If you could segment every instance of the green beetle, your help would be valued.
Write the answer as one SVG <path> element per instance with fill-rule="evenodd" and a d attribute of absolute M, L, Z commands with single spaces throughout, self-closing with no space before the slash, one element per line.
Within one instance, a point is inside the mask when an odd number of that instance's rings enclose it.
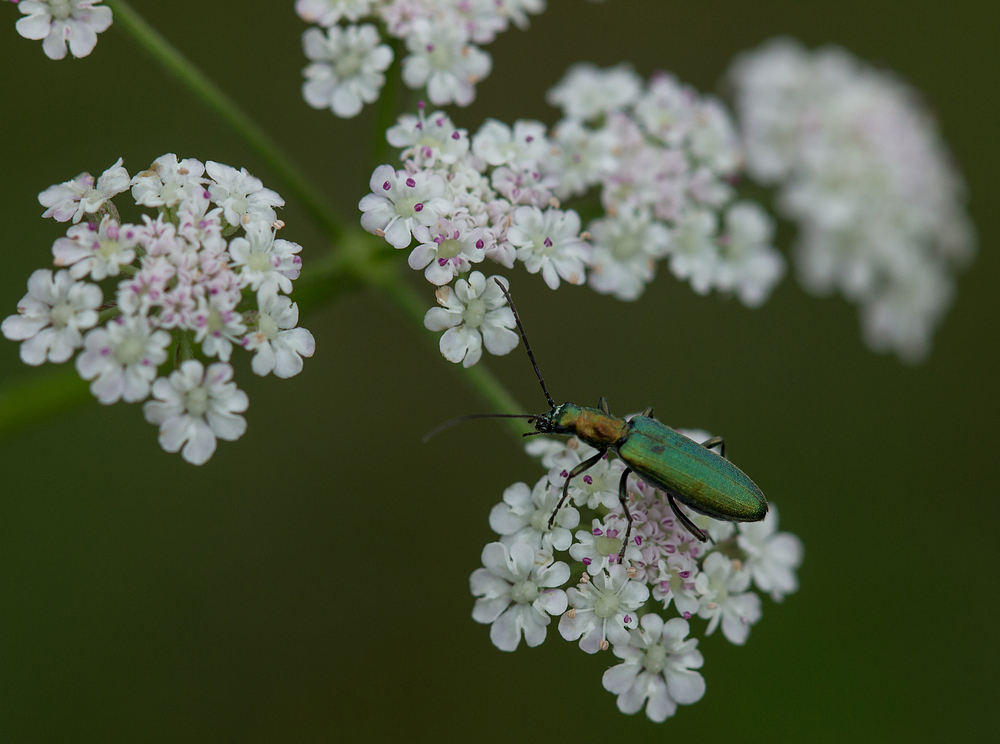
<path fill-rule="evenodd" d="M 627 420 L 612 416 L 606 399 L 601 397 L 598 409 L 567 403 L 555 405 L 546 413 L 531 417 L 536 432 L 575 436 L 598 450 L 594 456 L 580 463 L 569 472 L 564 483 L 562 496 L 549 520 L 550 529 L 559 510 L 567 499 L 570 481 L 596 464 L 610 451 L 615 452 L 626 465 L 619 484 L 619 498 L 628 522 L 625 539 L 626 546 L 631 530 L 632 518 L 627 505 L 627 480 L 630 473 L 665 493 L 672 509 L 684 527 L 702 542 L 708 538 L 677 506 L 674 498 L 697 512 L 725 521 L 760 521 L 767 515 L 767 502 L 761 491 L 743 472 L 724 457 L 724 441 L 720 436 L 699 444 L 653 418 L 651 408 Z M 722 457 L 711 450 L 719 445 Z"/>
<path fill-rule="evenodd" d="M 544 383 L 510 294 L 499 281 L 495 280 L 511 307 L 519 333 L 550 408 L 547 413 L 526 416 L 536 429 L 535 434 L 573 435 L 598 450 L 594 456 L 580 463 L 569 472 L 563 485 L 563 493 L 548 522 L 550 529 L 558 512 L 567 499 L 571 480 L 594 466 L 610 451 L 615 452 L 626 465 L 619 484 L 619 499 L 628 522 L 621 558 L 624 554 L 633 520 L 627 503 L 627 480 L 630 473 L 666 494 L 668 502 L 678 519 L 693 536 L 703 542 L 709 538 L 677 506 L 675 499 L 697 512 L 723 521 L 752 522 L 764 519 L 768 510 L 767 501 L 755 483 L 725 457 L 725 444 L 722 437 L 713 437 L 701 445 L 653 418 L 652 407 L 627 420 L 612 415 L 607 400 L 601 396 L 598 409 L 568 403 L 556 405 Z M 713 447 L 719 447 L 720 455 L 714 452 Z"/>
<path fill-rule="evenodd" d="M 619 499 L 628 523 L 619 559 L 623 559 L 633 522 L 627 501 L 627 482 L 630 472 L 665 494 L 670 506 L 680 522 L 694 537 L 703 542 L 709 538 L 677 505 L 677 500 L 695 511 L 723 521 L 750 522 L 763 520 L 768 510 L 766 499 L 758 487 L 737 467 L 725 458 L 725 443 L 721 437 L 713 437 L 701 445 L 653 418 L 652 407 L 627 420 L 612 415 L 607 400 L 601 396 L 598 408 L 583 407 L 572 403 L 556 404 L 549 393 L 537 365 L 510 294 L 499 280 L 494 279 L 508 301 L 525 348 L 550 408 L 548 412 L 540 414 L 474 414 L 449 421 L 427 435 L 426 439 L 452 424 L 471 419 L 501 417 L 527 419 L 537 431 L 524 435 L 550 434 L 575 436 L 598 450 L 595 455 L 577 465 L 567 474 L 560 499 L 548 521 L 550 530 L 559 511 L 567 500 L 570 482 L 600 461 L 611 450 L 627 465 L 619 482 Z M 720 455 L 712 450 L 719 446 Z"/>

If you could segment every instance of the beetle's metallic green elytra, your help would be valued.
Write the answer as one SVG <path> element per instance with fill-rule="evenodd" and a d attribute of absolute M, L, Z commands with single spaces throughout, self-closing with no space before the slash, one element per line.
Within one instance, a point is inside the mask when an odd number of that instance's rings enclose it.
<path fill-rule="evenodd" d="M 760 490 L 739 468 L 707 447 L 697 443 L 648 415 L 638 415 L 626 420 L 608 414 L 606 401 L 602 400 L 600 410 L 566 403 L 535 419 L 536 430 L 541 432 L 574 435 L 597 449 L 614 451 L 637 476 L 652 486 L 670 494 L 695 511 L 724 521 L 760 521 L 767 515 L 767 502 Z"/>

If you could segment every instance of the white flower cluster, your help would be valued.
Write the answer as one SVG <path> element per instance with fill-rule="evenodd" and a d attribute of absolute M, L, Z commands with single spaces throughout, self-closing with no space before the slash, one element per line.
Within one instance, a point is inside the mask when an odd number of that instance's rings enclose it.
<path fill-rule="evenodd" d="M 112 24 L 112 11 L 108 7 L 99 5 L 99 0 L 15 0 L 23 16 L 15 25 L 18 34 L 27 39 L 43 40 L 43 51 L 48 58 L 55 60 L 65 58 L 67 50 L 76 58 L 85 57 L 91 53 L 97 43 L 97 34 L 106 30 Z"/>
<path fill-rule="evenodd" d="M 713 288 L 736 294 L 749 307 L 761 304 L 785 271 L 783 257 L 770 245 L 774 224 L 758 204 L 735 200 L 730 183 L 742 162 L 732 125 L 720 103 L 700 96 L 664 74 L 647 85 L 628 67 L 603 70 L 579 65 L 551 92 L 550 99 L 568 113 L 550 133 L 541 122 L 520 119 L 512 125 L 488 119 L 471 138 L 443 112 L 404 115 L 386 132 L 389 143 L 401 149 L 402 170 L 381 164 L 371 176 L 371 192 L 360 201 L 362 227 L 402 250 L 417 239 L 408 263 L 438 287 L 437 300 L 446 309 L 430 311 L 424 325 L 433 330 L 449 329 L 441 343 L 443 355 L 468 367 L 480 359 L 483 343 L 492 354 L 505 354 L 516 346 L 513 318 L 497 288 L 476 271 L 468 281 L 461 277 L 487 258 L 511 269 L 518 260 L 555 290 L 563 280 L 634 301 L 654 277 L 657 259 L 669 258 L 671 270 L 702 294 Z M 583 195 L 597 186 L 606 215 L 591 222 L 584 233 L 578 212 L 561 208 L 560 200 Z"/>
<path fill-rule="evenodd" d="M 562 108 L 565 116 L 552 130 L 554 161 L 547 171 L 559 179 L 553 193 L 561 199 L 580 194 L 597 185 L 606 215 L 587 225 L 594 246 L 588 282 L 593 289 L 626 300 L 637 299 L 654 276 L 656 260 L 668 258 L 671 272 L 701 295 L 712 289 L 735 294 L 749 307 L 762 304 L 785 272 L 784 258 L 771 244 L 774 232 L 773 221 L 757 203 L 736 200 L 731 183 L 738 177 L 743 161 L 735 129 L 728 112 L 716 98 L 701 95 L 669 74 L 656 74 L 647 84 L 627 65 L 603 70 L 586 63 L 573 67 L 549 95 L 549 102 Z"/>
<path fill-rule="evenodd" d="M 803 545 L 795 535 L 778 531 L 778 512 L 773 502 L 763 522 L 734 524 L 692 514 L 691 519 L 711 536 L 713 543 L 701 544 L 680 524 L 663 495 L 639 480 L 630 481 L 630 510 L 635 523 L 622 563 L 618 563 L 627 524 L 618 501 L 618 485 L 624 466 L 620 460 L 605 458 L 569 485 L 570 501 L 560 510 L 551 529 L 547 525 L 569 471 L 597 451 L 573 437 L 566 442 L 534 440 L 526 447 L 549 471 L 531 488 L 520 482 L 509 487 L 490 515 L 490 526 L 501 538 L 483 548 L 483 566 L 471 575 L 470 586 L 476 601 L 472 616 L 478 623 L 491 624 L 490 639 L 501 650 L 514 651 L 522 638 L 533 648 L 543 642 L 552 617 L 559 615 L 558 632 L 589 654 L 610 648 L 622 662 L 604 672 L 604 688 L 617 695 L 618 709 L 631 715 L 645 707 L 648 718 L 659 722 L 675 714 L 677 705 L 698 702 L 706 690 L 699 670 L 704 662 L 695 639 L 687 639 L 694 616 L 707 621 L 706 637 L 720 627 L 727 640 L 740 646 L 747 641 L 751 627 L 762 617 L 761 600 L 751 585 L 778 602 L 798 588 L 796 571 L 803 559 Z M 681 432 L 701 443 L 709 438 L 705 432 Z M 580 577 L 575 586 L 562 590 L 574 572 Z M 566 551 L 575 568 L 556 558 Z M 679 616 L 664 620 L 659 613 L 671 610 Z"/>
<path fill-rule="evenodd" d="M 314 354 L 314 339 L 308 330 L 297 328 L 298 308 L 287 296 L 300 272 L 299 245 L 274 237 L 279 226 L 274 209 L 285 202 L 246 171 L 213 162 L 203 163 L 169 154 L 157 158 L 150 168 L 130 178 L 120 159 L 97 179 L 85 172 L 38 195 L 47 217 L 74 224 L 52 247 L 56 272 L 44 268 L 33 272 L 16 314 L 5 318 L 0 329 L 7 338 L 21 341 L 20 354 L 25 364 L 63 363 L 82 347 L 75 366 L 101 404 L 150 400 L 143 406 L 146 419 L 160 427 L 159 441 L 165 450 L 180 453 L 189 462 L 202 465 L 214 453 L 217 439 L 236 440 L 245 432 L 248 397 L 234 385 L 229 361 L 234 344 L 253 352 L 252 370 L 259 375 L 293 376 L 302 370 L 302 357 Z M 110 198 L 130 188 L 136 205 L 157 209 L 157 216 L 143 215 L 141 224 L 123 224 Z M 194 354 L 220 360 L 205 368 Z M 170 358 L 176 371 L 160 371 Z M 113 279 L 118 284 L 102 289 L 100 282 Z M 103 304 L 106 293 L 115 299 Z"/>
<path fill-rule="evenodd" d="M 385 82 L 385 71 L 394 59 L 392 47 L 382 43 L 377 27 L 371 23 L 357 25 L 358 20 L 369 19 L 380 25 L 389 36 L 403 41 L 409 53 L 402 61 L 402 80 L 412 89 L 426 88 L 428 98 L 436 105 L 455 104 L 466 107 L 475 99 L 475 84 L 490 74 L 492 58 L 478 47 L 491 42 L 513 22 L 521 28 L 527 27 L 529 13 L 541 13 L 546 0 L 296 0 L 295 11 L 306 22 L 319 24 L 303 33 L 304 54 L 313 62 L 304 69 L 303 97 L 314 109 L 330 108 L 338 117 L 349 118 L 358 114 L 364 104 L 374 102 Z"/>
<path fill-rule="evenodd" d="M 971 259 L 975 249 L 974 231 L 964 208 L 965 190 L 931 117 L 921 106 L 916 91 L 892 75 L 874 69 L 836 47 L 809 52 L 792 40 L 778 39 L 738 59 L 731 71 L 747 151 L 749 172 L 757 181 L 780 186 L 779 211 L 800 226 L 795 257 L 802 284 L 818 294 L 838 290 L 861 307 L 865 340 L 873 349 L 896 352 L 904 361 L 919 361 L 928 354 L 931 335 L 950 305 L 954 291 L 953 272 Z"/>
<path fill-rule="evenodd" d="M 472 266 L 489 259 L 510 269 L 519 260 L 530 273 L 540 273 L 553 290 L 563 281 L 581 285 L 585 280 L 590 248 L 580 236 L 581 220 L 575 211 L 559 209 L 551 191 L 557 180 L 543 173 L 543 162 L 550 146 L 543 123 L 519 120 L 512 126 L 489 119 L 470 140 L 466 130 L 456 128 L 447 115 L 438 111 L 426 117 L 422 105 L 417 116 L 405 115 L 386 133 L 389 143 L 402 149 L 403 170 L 384 164 L 375 169 L 370 182 L 371 192 L 359 202 L 362 226 L 398 249 L 408 249 L 415 238 L 417 244 L 409 254 L 409 265 L 437 287 L 438 307 L 428 311 L 424 325 L 435 331 L 447 330 L 441 340 L 441 351 L 448 360 L 470 366 L 480 359 L 483 346 L 492 354 L 506 354 L 517 345 L 514 318 L 498 286 Z"/>

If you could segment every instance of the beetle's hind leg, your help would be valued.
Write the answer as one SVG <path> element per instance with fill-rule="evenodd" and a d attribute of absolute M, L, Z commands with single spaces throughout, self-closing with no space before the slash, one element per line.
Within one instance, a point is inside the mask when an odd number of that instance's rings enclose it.
<path fill-rule="evenodd" d="M 701 443 L 703 447 L 710 450 L 717 446 L 719 447 L 720 455 L 724 458 L 726 458 L 725 451 L 725 442 L 723 437 L 719 436 L 715 436 Z"/>
<path fill-rule="evenodd" d="M 667 497 L 669 505 L 684 527 L 697 539 L 702 542 L 708 541 L 708 536 L 689 519 L 680 509 L 676 503 L 671 493 L 667 492 Z"/>
<path fill-rule="evenodd" d="M 587 460 L 580 463 L 571 470 L 564 483 L 562 495 L 548 521 L 548 529 L 552 529 L 556 516 L 564 504 L 568 497 L 568 490 L 570 482 L 573 478 L 597 464 L 604 456 L 607 450 L 603 448 L 595 455 Z"/>
<path fill-rule="evenodd" d="M 626 467 L 620 479 L 619 492 L 619 500 L 627 520 L 627 527 L 621 550 L 618 555 L 618 563 L 623 564 L 625 553 L 627 549 L 632 527 L 633 519 L 627 504 L 627 479 L 632 470 Z"/>

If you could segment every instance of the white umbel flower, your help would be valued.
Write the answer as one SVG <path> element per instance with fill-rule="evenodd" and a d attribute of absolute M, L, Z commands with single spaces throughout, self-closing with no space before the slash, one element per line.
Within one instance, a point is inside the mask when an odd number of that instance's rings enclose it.
<path fill-rule="evenodd" d="M 631 67 L 625 64 L 603 70 L 589 63 L 580 63 L 572 67 L 558 84 L 548 92 L 546 99 L 551 105 L 561 107 L 569 118 L 584 120 L 592 120 L 612 111 L 621 109 L 633 103 L 638 99 L 642 89 L 642 80 Z"/>
<path fill-rule="evenodd" d="M 474 571 L 470 579 L 471 594 L 478 597 L 473 610 L 473 620 L 484 624 L 491 623 L 490 637 L 496 647 L 507 652 L 516 650 L 522 636 L 529 647 L 539 646 L 544 640 L 551 616 L 561 614 L 567 607 L 566 592 L 557 588 L 570 578 L 570 569 L 564 562 L 537 564 L 535 549 L 526 543 L 518 542 L 509 548 L 501 542 L 486 544 L 481 555 L 484 567 Z"/>
<path fill-rule="evenodd" d="M 411 160 L 419 167 L 430 167 L 436 163 L 453 164 L 466 155 L 470 146 L 467 130 L 457 128 L 445 113 L 437 111 L 425 117 L 422 101 L 419 105 L 418 115 L 405 114 L 400 116 L 397 124 L 386 131 L 387 141 L 395 147 L 404 148 L 399 156 L 401 160 Z"/>
<path fill-rule="evenodd" d="M 713 211 L 697 209 L 685 214 L 678 222 L 672 233 L 669 264 L 671 272 L 679 279 L 687 280 L 696 293 L 704 295 L 708 293 L 714 282 L 719 266 L 718 246 L 715 240 L 718 224 L 717 216 Z"/>
<path fill-rule="evenodd" d="M 579 511 L 571 505 L 566 505 L 559 511 L 551 528 L 547 524 L 562 493 L 553 487 L 544 475 L 531 490 L 523 481 L 516 483 L 504 490 L 502 502 L 494 506 L 489 515 L 490 528 L 502 537 L 502 542 L 509 546 L 517 542 L 526 542 L 537 550 L 550 553 L 554 550 L 567 550 L 572 542 L 572 531 L 579 523 Z"/>
<path fill-rule="evenodd" d="M 305 22 L 316 23 L 325 27 L 334 26 L 342 17 L 353 22 L 370 13 L 373 0 L 295 0 L 295 11 Z"/>
<path fill-rule="evenodd" d="M 421 243 L 413 249 L 408 259 L 408 263 L 412 269 L 424 269 L 427 281 L 439 286 L 447 284 L 457 276 L 469 271 L 472 263 L 480 263 L 485 259 L 486 241 L 492 238 L 482 227 L 471 228 L 461 220 L 449 220 L 441 218 L 432 226 L 418 225 L 414 230 L 414 237 Z"/>
<path fill-rule="evenodd" d="M 217 357 L 224 362 L 229 362 L 232 350 L 232 344 L 239 341 L 246 331 L 242 316 L 235 308 L 236 300 L 225 293 L 218 293 L 201 299 L 197 308 L 190 316 L 194 331 L 194 342 L 201 345 L 201 350 L 206 356 Z M 273 292 L 264 292 L 263 297 L 275 296 Z"/>
<path fill-rule="evenodd" d="M 592 266 L 588 278 L 589 285 L 596 291 L 603 294 L 612 294 L 622 301 L 631 301 L 638 298 L 655 275 L 655 262 L 669 253 L 670 233 L 664 224 L 653 220 L 648 209 L 624 208 L 619 214 L 592 222 L 587 231 L 591 233 L 592 255 Z"/>
<path fill-rule="evenodd" d="M 103 298 L 101 289 L 95 284 L 74 281 L 68 270 L 59 271 L 54 276 L 49 269 L 38 269 L 28 279 L 28 292 L 18 304 L 18 314 L 7 317 L 0 326 L 0 332 L 9 339 L 23 341 L 20 348 L 21 360 L 36 367 L 47 360 L 56 363 L 65 362 L 83 343 L 82 331 L 94 326 L 98 320 L 98 310 Z"/>
<path fill-rule="evenodd" d="M 804 550 L 802 542 L 795 534 L 777 531 L 779 518 L 776 505 L 771 501 L 766 519 L 755 523 L 740 523 L 737 544 L 748 554 L 747 567 L 751 574 L 755 585 L 777 602 L 781 602 L 787 594 L 794 593 L 799 588 L 795 571 L 802 563 Z"/>
<path fill-rule="evenodd" d="M 46 218 L 51 217 L 59 222 L 72 221 L 77 224 L 84 215 L 98 212 L 109 198 L 128 189 L 130 177 L 127 171 L 122 165 L 123 160 L 120 158 L 96 180 L 88 173 L 82 173 L 74 179 L 63 183 L 51 186 L 38 195 L 39 202 L 48 209 L 41 215 Z"/>
<path fill-rule="evenodd" d="M 306 78 L 303 88 L 303 96 L 309 105 L 317 109 L 329 108 L 340 118 L 352 118 L 360 112 L 364 104 L 376 101 L 385 82 L 384 72 L 392 62 L 394 54 L 390 46 L 383 44 L 375 26 L 367 24 L 360 26 L 331 26 L 325 35 L 319 28 L 310 28 L 303 35 L 303 45 L 306 56 L 313 61 L 303 72 Z"/>
<path fill-rule="evenodd" d="M 733 644 L 742 645 L 746 642 L 752 625 L 762 617 L 760 598 L 755 593 L 747 591 L 750 581 L 750 572 L 737 566 L 720 553 L 711 553 L 704 561 L 703 570 L 696 579 L 696 590 L 701 595 L 699 617 L 710 620 L 705 635 L 711 635 L 721 622 L 723 635 Z"/>
<path fill-rule="evenodd" d="M 180 450 L 183 458 L 194 465 L 204 464 L 214 454 L 218 438 L 233 442 L 242 436 L 246 429 L 246 419 L 239 414 L 248 409 L 248 396 L 232 382 L 233 368 L 225 363 L 211 364 L 206 371 L 198 360 L 187 360 L 168 378 L 158 378 L 152 387 L 152 394 L 158 400 L 145 402 L 143 409 L 146 420 L 159 426 L 159 442 L 166 452 L 176 452 Z"/>
<path fill-rule="evenodd" d="M 84 351 L 76 358 L 76 367 L 82 378 L 93 381 L 90 386 L 91 393 L 103 404 L 111 404 L 121 400 L 132 402 L 143 400 L 148 396 L 158 368 L 167 358 L 167 347 L 171 342 L 171 335 L 163 330 L 153 330 L 147 318 L 140 316 L 120 316 L 103 327 L 92 329 L 84 339 Z"/>
<path fill-rule="evenodd" d="M 545 125 L 537 121 L 519 120 L 514 123 L 513 128 L 498 120 L 487 119 L 472 138 L 472 149 L 474 154 L 491 166 L 508 165 L 517 168 L 535 168 L 541 159 L 547 154 L 548 146 Z"/>
<path fill-rule="evenodd" d="M 624 645 L 616 644 L 612 652 L 624 662 L 604 672 L 603 683 L 606 690 L 618 695 L 617 706 L 625 714 L 635 714 L 646 704 L 646 714 L 652 721 L 661 722 L 675 713 L 678 704 L 693 704 L 703 697 L 706 688 L 703 676 L 694 670 L 703 667 L 703 656 L 697 649 L 698 639 L 686 639 L 690 627 L 685 619 L 672 618 L 665 623 L 656 613 L 642 616 L 640 629 L 630 631 L 630 644 Z"/>
<path fill-rule="evenodd" d="M 453 290 L 450 286 L 441 287 L 435 294 L 441 307 L 429 309 L 424 318 L 425 327 L 433 331 L 445 331 L 440 340 L 440 349 L 443 356 L 451 362 L 460 363 L 469 368 L 481 359 L 483 345 L 493 355 L 506 355 L 518 344 L 518 334 L 512 330 L 515 326 L 514 316 L 493 276 L 488 280 L 481 272 L 475 271 L 469 275 L 468 281 L 459 278 Z M 501 279 L 506 287 L 506 281 Z"/>
<path fill-rule="evenodd" d="M 603 521 L 593 518 L 591 531 L 581 530 L 576 533 L 576 542 L 570 547 L 569 552 L 574 559 L 583 563 L 588 574 L 595 576 L 613 566 L 618 565 L 627 526 L 626 519 L 608 514 Z M 636 534 L 633 532 L 625 549 L 625 565 L 641 559 L 641 553 L 636 544 Z"/>
<path fill-rule="evenodd" d="M 779 186 L 778 211 L 799 226 L 795 260 L 801 282 L 812 292 L 825 294 L 838 289 L 849 301 L 861 304 L 865 341 L 876 351 L 894 351 L 905 361 L 918 362 L 929 352 L 931 336 L 952 301 L 955 272 L 970 261 L 975 251 L 974 229 L 965 208 L 966 190 L 931 115 L 920 106 L 920 96 L 900 79 L 871 67 L 842 49 L 831 47 L 810 51 L 790 39 L 776 39 L 738 59 L 729 73 L 736 91 L 750 174 L 758 181 Z"/>
<path fill-rule="evenodd" d="M 67 231 L 67 236 L 56 240 L 53 246 L 54 264 L 59 267 L 69 266 L 71 275 L 77 280 L 88 275 L 97 282 L 111 276 L 118 276 L 122 265 L 132 264 L 136 256 L 135 247 L 139 239 L 139 233 L 135 225 L 121 225 L 109 215 L 105 215 L 99 225 L 92 222 L 74 225 Z"/>
<path fill-rule="evenodd" d="M 275 207 L 284 206 L 284 200 L 274 191 L 264 187 L 261 181 L 249 173 L 245 168 L 237 169 L 224 164 L 208 161 L 204 166 L 213 183 L 209 184 L 210 199 L 223 209 L 223 215 L 230 225 L 242 225 L 245 229 L 255 223 L 262 223 L 269 227 L 276 221 Z"/>
<path fill-rule="evenodd" d="M 514 210 L 511 219 L 511 225 L 507 232 L 507 240 L 517 248 L 516 258 L 523 262 L 529 273 L 541 273 L 546 284 L 553 289 L 559 288 L 560 278 L 574 284 L 582 284 L 586 279 L 586 264 L 589 259 L 589 247 L 580 237 L 580 216 L 573 210 L 562 210 L 551 208 L 544 211 L 534 206 L 522 206 Z"/>
<path fill-rule="evenodd" d="M 595 653 L 600 650 L 606 650 L 610 644 L 627 644 L 629 640 L 628 628 L 636 628 L 638 621 L 636 611 L 649 597 L 649 588 L 640 582 L 630 580 L 623 565 L 613 565 L 607 573 L 601 572 L 588 581 L 566 591 L 572 609 L 561 617 L 558 630 L 566 640 L 580 639 L 580 648 L 587 653 Z"/>
<path fill-rule="evenodd" d="M 148 169 L 136 175 L 132 180 L 132 195 L 136 203 L 144 206 L 173 208 L 188 198 L 206 181 L 203 177 L 205 165 L 192 157 L 180 161 L 174 153 L 168 153 L 156 159 Z"/>
<path fill-rule="evenodd" d="M 296 327 L 298 322 L 298 306 L 284 295 L 271 295 L 263 299 L 257 322 L 257 329 L 246 335 L 241 342 L 244 348 L 255 352 L 251 365 L 256 374 L 264 376 L 272 372 L 279 378 L 288 378 L 299 373 L 303 367 L 302 357 L 311 357 L 315 350 L 315 339 L 308 330 Z"/>
<path fill-rule="evenodd" d="M 412 23 L 412 30 L 406 42 L 410 55 L 404 59 L 402 73 L 404 81 L 408 87 L 415 89 L 426 85 L 429 99 L 434 105 L 444 105 L 453 102 L 460 106 L 467 106 L 475 99 L 475 84 L 490 73 L 492 65 L 491 57 L 474 45 L 468 43 L 469 38 L 464 27 L 456 24 L 433 23 L 425 18 L 419 18 Z"/>
<path fill-rule="evenodd" d="M 279 292 L 290 293 L 292 289 L 292 281 L 300 275 L 301 260 L 297 254 L 301 251 L 301 246 L 293 242 L 281 239 L 275 239 L 274 233 L 264 223 L 256 222 L 246 227 L 246 237 L 237 237 L 231 241 L 229 247 L 234 269 L 238 268 L 240 277 L 244 285 L 248 285 L 262 297 Z"/>
<path fill-rule="evenodd" d="M 758 307 L 766 301 L 774 287 L 785 273 L 785 261 L 781 254 L 773 247 L 774 221 L 756 202 L 740 201 L 729 207 L 725 216 L 725 232 L 719 239 L 719 263 L 716 270 L 715 284 L 718 288 L 735 293 L 743 304 L 749 307 Z"/>
<path fill-rule="evenodd" d="M 15 25 L 17 32 L 24 38 L 35 40 L 43 39 L 43 51 L 51 60 L 63 59 L 68 51 L 77 59 L 91 54 L 97 42 L 97 34 L 107 29 L 112 24 L 112 11 L 108 7 L 97 4 L 100 0 L 21 0 L 17 7 L 24 16 Z"/>
<path fill-rule="evenodd" d="M 451 209 L 451 204 L 444 198 L 445 182 L 440 176 L 428 171 L 424 171 L 411 174 L 404 170 L 396 171 L 389 165 L 380 165 L 375 169 L 370 180 L 371 193 L 363 197 L 359 203 L 359 208 L 363 213 L 361 220 L 362 227 L 367 231 L 383 237 L 395 248 L 400 249 L 408 247 L 412 239 L 412 230 L 419 225 L 430 225 Z"/>

